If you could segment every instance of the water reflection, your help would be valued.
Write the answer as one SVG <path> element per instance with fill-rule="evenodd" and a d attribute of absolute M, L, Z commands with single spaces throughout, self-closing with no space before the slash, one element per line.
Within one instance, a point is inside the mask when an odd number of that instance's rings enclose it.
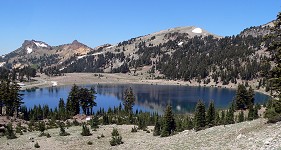
<path fill-rule="evenodd" d="M 134 85 L 136 84 L 120 85 L 99 84 L 97 85 L 83 85 L 83 87 L 87 87 L 89 88 L 93 86 L 97 92 L 97 100 L 96 98 L 97 105 L 94 109 L 96 112 L 100 107 L 106 109 L 116 107 L 121 103 L 124 98 L 124 92 L 127 88 L 131 87 L 136 96 L 136 100 L 134 110 L 138 109 L 143 111 L 156 112 L 162 113 L 168 103 L 172 104 L 173 111 L 176 113 L 184 113 L 193 112 L 196 104 L 199 99 L 203 100 L 207 105 L 210 100 L 214 100 L 216 108 L 227 108 L 229 104 L 233 99 L 235 95 L 235 90 L 220 88 L 178 86 L 166 85 Z M 34 92 L 22 92 L 25 94 L 23 98 L 26 106 L 31 107 L 35 104 L 48 104 L 52 108 L 56 107 L 60 98 L 62 98 L 66 101 L 69 92 L 72 86 L 63 86 L 61 87 L 55 87 L 45 88 L 39 89 Z M 266 95 L 260 93 L 256 93 L 255 97 L 255 101 L 259 103 L 264 103 L 269 97 Z"/>

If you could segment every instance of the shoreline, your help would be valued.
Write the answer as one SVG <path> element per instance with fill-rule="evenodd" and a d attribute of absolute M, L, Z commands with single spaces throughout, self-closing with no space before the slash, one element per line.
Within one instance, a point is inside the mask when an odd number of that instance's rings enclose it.
<path fill-rule="evenodd" d="M 213 81 L 207 84 L 200 84 L 194 80 L 188 81 L 177 80 L 155 79 L 150 79 L 144 76 L 134 76 L 129 74 L 115 73 L 117 74 L 103 73 L 68 73 L 63 76 L 59 76 L 49 77 L 43 74 L 40 75 L 40 77 L 35 77 L 36 82 L 27 82 L 23 83 L 26 85 L 21 89 L 24 90 L 36 87 L 42 88 L 47 87 L 51 87 L 55 85 L 54 87 L 56 87 L 77 84 L 75 85 L 97 84 L 139 84 L 162 85 L 169 85 L 188 86 L 195 87 L 224 88 L 233 90 L 237 89 L 238 84 L 240 84 L 244 82 L 245 81 L 240 81 L 238 80 L 237 84 L 230 83 L 227 85 L 222 85 L 221 81 L 217 84 L 216 85 Z M 253 87 L 254 91 L 257 92 L 264 94 L 271 97 L 270 92 L 265 92 L 264 88 L 260 89 L 256 89 L 254 84 L 256 84 L 258 80 L 251 80 L 253 81 L 248 81 L 249 85 Z"/>

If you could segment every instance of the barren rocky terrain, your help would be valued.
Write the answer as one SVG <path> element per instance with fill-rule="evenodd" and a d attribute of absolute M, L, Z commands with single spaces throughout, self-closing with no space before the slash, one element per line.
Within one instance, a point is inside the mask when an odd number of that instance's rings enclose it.
<path fill-rule="evenodd" d="M 41 149 L 48 149 L 52 150 L 57 149 L 61 150 L 66 149 L 99 149 L 97 150 L 106 149 L 156 149 L 193 149 L 191 150 L 200 149 L 208 149 L 213 150 L 224 149 L 222 150 L 231 149 L 250 149 L 254 150 L 259 149 L 269 149 L 267 150 L 281 149 L 281 123 L 271 124 L 266 124 L 266 120 L 261 118 L 253 121 L 248 121 L 241 123 L 223 126 L 218 126 L 206 129 L 198 132 L 186 130 L 173 136 L 164 138 L 152 136 L 152 132 L 147 134 L 145 131 L 139 131 L 136 133 L 131 133 L 132 125 L 110 125 L 102 126 L 96 131 L 92 131 L 93 136 L 84 137 L 80 135 L 81 130 L 81 126 L 75 126 L 65 130 L 72 135 L 64 137 L 59 136 L 59 129 L 52 129 L 45 131 L 51 134 L 52 137 L 48 138 L 44 137 L 38 137 L 39 132 L 28 132 L 23 135 L 17 135 L 18 139 L 8 140 L 4 137 L 0 137 L 0 149 L 35 149 L 34 146 L 35 142 L 39 143 Z M 113 128 L 117 128 L 123 138 L 124 144 L 117 146 L 110 146 L 109 142 L 111 138 L 111 133 Z M 97 137 L 102 134 L 106 137 L 98 139 Z M 87 144 L 88 140 L 94 143 L 91 145 Z M 149 129 L 151 130 L 154 128 L 150 126 Z M 30 140 L 30 138 L 34 138 L 34 140 Z"/>

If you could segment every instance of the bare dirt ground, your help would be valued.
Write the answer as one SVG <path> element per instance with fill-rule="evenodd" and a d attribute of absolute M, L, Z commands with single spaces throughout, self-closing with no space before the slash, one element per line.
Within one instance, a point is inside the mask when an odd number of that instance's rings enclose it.
<path fill-rule="evenodd" d="M 23 135 L 17 135 L 18 139 L 8 140 L 4 137 L 0 137 L 0 149 L 4 150 L 17 149 L 27 150 L 28 149 L 35 149 L 34 146 L 35 142 L 39 142 L 40 149 L 59 150 L 90 149 L 95 149 L 99 150 L 108 149 L 126 149 L 133 150 L 154 149 L 152 150 L 167 149 L 171 150 L 176 149 L 185 149 L 198 150 L 196 149 L 216 150 L 249 149 L 255 150 L 260 149 L 269 149 L 267 150 L 281 149 L 281 123 L 271 124 L 265 124 L 266 120 L 261 118 L 253 121 L 248 121 L 230 125 L 213 127 L 208 129 L 196 132 L 187 130 L 170 137 L 156 137 L 152 135 L 153 133 L 147 133 L 144 131 L 139 131 L 136 133 L 131 133 L 132 125 L 110 125 L 102 126 L 95 131 L 91 131 L 92 136 L 84 137 L 80 135 L 81 131 L 81 126 L 75 126 L 65 130 L 72 135 L 64 137 L 59 136 L 59 129 L 50 129 L 46 131 L 53 137 L 48 138 L 46 137 L 38 137 L 39 132 L 28 132 Z M 111 139 L 111 133 L 113 128 L 117 128 L 123 139 L 124 144 L 117 146 L 110 146 L 109 142 Z M 97 136 L 99 136 L 102 134 L 106 137 L 98 139 Z M 92 146 L 87 144 L 88 140 L 92 142 Z M 33 142 L 29 138 L 34 138 Z M 152 130 L 153 126 L 148 128 Z"/>

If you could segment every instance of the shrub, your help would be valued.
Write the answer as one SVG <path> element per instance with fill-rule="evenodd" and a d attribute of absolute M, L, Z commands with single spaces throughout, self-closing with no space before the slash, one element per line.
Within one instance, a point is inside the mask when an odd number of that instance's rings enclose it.
<path fill-rule="evenodd" d="M 88 145 L 92 145 L 94 143 L 90 141 L 87 142 Z"/>
<path fill-rule="evenodd" d="M 6 134 L 7 139 L 13 139 L 17 138 L 13 130 L 12 124 L 10 122 L 6 127 L 5 132 L 5 136 Z"/>
<path fill-rule="evenodd" d="M 84 124 L 82 126 L 82 131 L 81 135 L 84 136 L 88 136 L 92 135 L 90 132 L 89 128 Z"/>
<path fill-rule="evenodd" d="M 52 136 L 48 133 L 46 133 L 46 137 L 49 138 Z"/>
<path fill-rule="evenodd" d="M 71 134 L 66 132 L 64 127 L 63 124 L 59 124 L 60 130 L 60 131 L 59 135 L 62 136 L 67 136 Z"/>
<path fill-rule="evenodd" d="M 75 126 L 79 126 L 80 124 L 76 119 L 71 123 Z"/>
<path fill-rule="evenodd" d="M 122 138 L 119 134 L 118 130 L 114 128 L 113 129 L 113 130 L 111 134 L 112 134 L 112 139 L 110 141 L 110 145 L 113 146 L 114 146 L 118 145 L 123 144 Z"/>
<path fill-rule="evenodd" d="M 131 130 L 131 132 L 137 132 L 137 130 L 138 132 L 137 127 L 134 126 Z"/>
<path fill-rule="evenodd" d="M 34 146 L 36 148 L 40 148 L 40 146 L 37 141 Z"/>
<path fill-rule="evenodd" d="M 104 138 L 105 137 L 102 133 L 101 136 L 101 138 Z"/>

